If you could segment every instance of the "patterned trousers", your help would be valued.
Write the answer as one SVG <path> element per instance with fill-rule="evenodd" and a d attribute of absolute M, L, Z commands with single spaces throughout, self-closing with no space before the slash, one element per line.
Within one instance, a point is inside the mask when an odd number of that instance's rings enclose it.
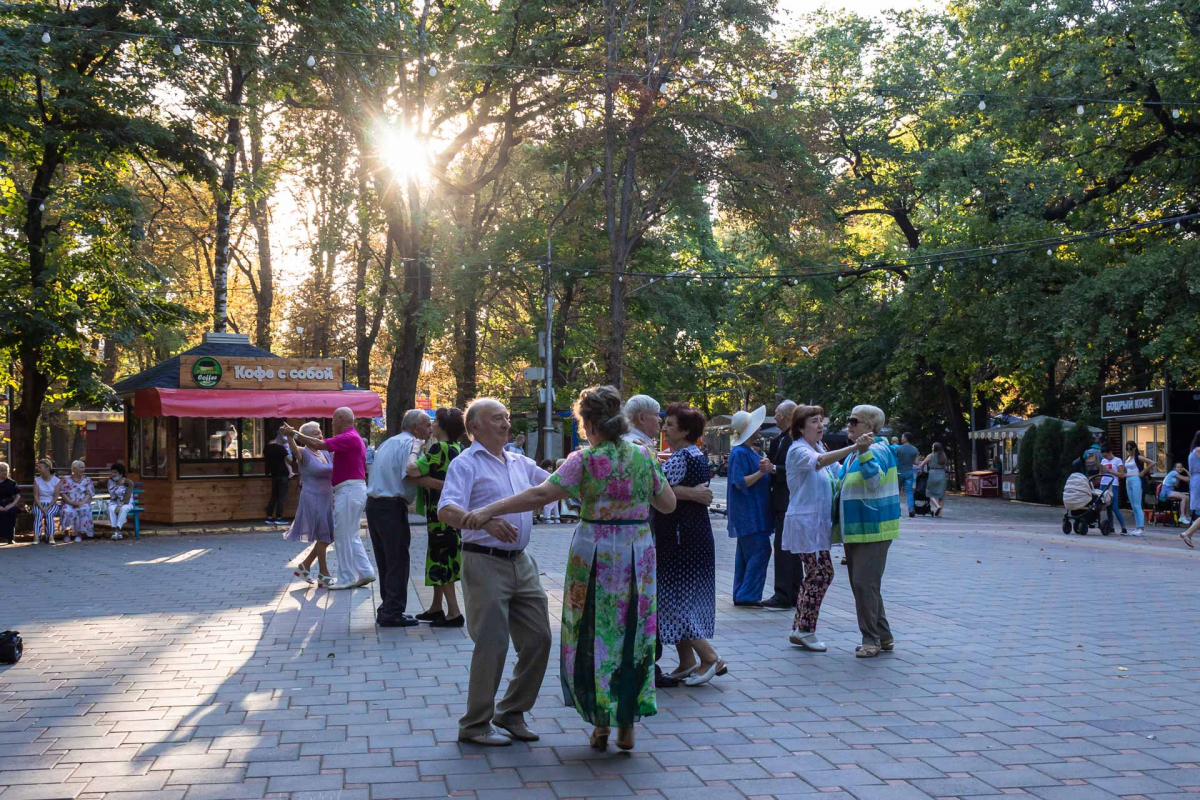
<path fill-rule="evenodd" d="M 821 605 L 827 590 L 833 580 L 834 570 L 829 550 L 798 555 L 803 563 L 804 574 L 797 602 L 797 608 L 792 631 L 815 632 Z"/>

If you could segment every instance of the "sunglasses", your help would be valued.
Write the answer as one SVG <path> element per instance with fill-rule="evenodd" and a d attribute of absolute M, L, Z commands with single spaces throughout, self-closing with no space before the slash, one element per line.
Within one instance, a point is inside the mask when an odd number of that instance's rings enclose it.
<path fill-rule="evenodd" d="M 855 417 L 851 417 L 847 419 L 847 426 L 855 426 L 859 424 L 859 420 Z"/>

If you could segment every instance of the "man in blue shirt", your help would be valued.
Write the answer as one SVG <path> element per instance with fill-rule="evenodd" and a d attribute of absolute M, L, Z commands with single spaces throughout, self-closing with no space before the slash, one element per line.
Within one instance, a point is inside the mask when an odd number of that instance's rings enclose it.
<path fill-rule="evenodd" d="M 905 493 L 907 500 L 908 514 L 910 518 L 915 517 L 914 504 L 914 473 L 913 466 L 918 454 L 917 448 L 911 443 L 912 435 L 906 432 L 901 435 L 901 443 L 894 448 L 897 466 L 897 475 L 901 491 Z"/>

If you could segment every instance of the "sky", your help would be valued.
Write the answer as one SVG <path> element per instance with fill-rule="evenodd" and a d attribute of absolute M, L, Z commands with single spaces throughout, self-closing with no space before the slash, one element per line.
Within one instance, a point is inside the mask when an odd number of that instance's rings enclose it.
<path fill-rule="evenodd" d="M 868 16 L 892 9 L 933 8 L 940 4 L 927 0 L 778 0 L 777 24 L 785 30 L 789 25 L 789 18 L 795 18 L 824 8 L 840 10 L 852 10 L 861 15 Z"/>

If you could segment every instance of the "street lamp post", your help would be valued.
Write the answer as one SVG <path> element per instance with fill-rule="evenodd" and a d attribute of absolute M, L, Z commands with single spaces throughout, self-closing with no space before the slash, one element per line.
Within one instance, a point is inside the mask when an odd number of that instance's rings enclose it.
<path fill-rule="evenodd" d="M 552 245 L 552 235 L 554 227 L 566 212 L 573 201 L 601 175 L 601 170 L 597 167 L 574 191 L 548 225 L 547 236 L 546 281 L 546 323 L 544 357 L 544 382 L 545 388 L 543 432 L 538 441 L 542 459 L 549 457 L 549 438 L 553 431 L 553 321 L 554 303 L 552 273 L 553 254 Z"/>
<path fill-rule="evenodd" d="M 708 375 L 716 377 L 732 377 L 737 381 L 741 404 L 741 409 L 746 411 L 748 401 L 741 375 L 734 372 L 707 372 Z"/>

